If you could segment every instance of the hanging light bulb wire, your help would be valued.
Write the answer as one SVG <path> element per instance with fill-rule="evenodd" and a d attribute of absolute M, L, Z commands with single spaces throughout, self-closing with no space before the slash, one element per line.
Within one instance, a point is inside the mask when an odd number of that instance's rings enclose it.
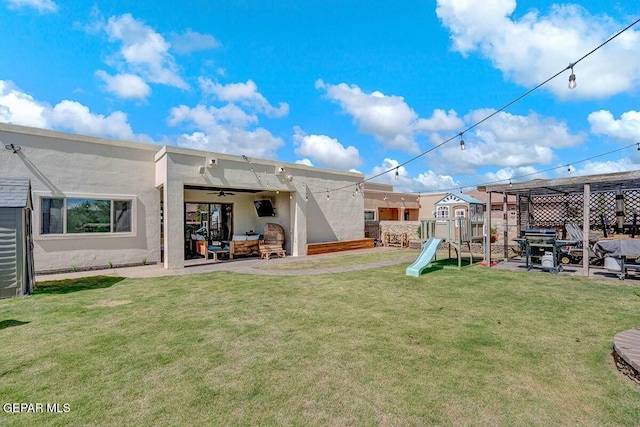
<path fill-rule="evenodd" d="M 640 22 L 640 18 L 633 22 L 581 57 L 577 60 L 537 85 L 506 104 L 460 132 L 425 151 L 397 165 L 392 168 L 379 173 L 363 180 L 363 182 L 367 182 L 384 175 L 415 161 L 436 150 L 467 132 L 479 126 L 499 113 L 504 111 L 521 100 L 542 87 L 566 71 L 571 69 L 576 65 L 634 26 Z M 351 186 L 351 184 L 330 190 L 335 191 L 342 190 Z"/>

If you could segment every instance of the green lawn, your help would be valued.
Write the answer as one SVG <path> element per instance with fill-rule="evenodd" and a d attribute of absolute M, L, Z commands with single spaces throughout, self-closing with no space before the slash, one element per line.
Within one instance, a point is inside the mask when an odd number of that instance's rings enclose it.
<path fill-rule="evenodd" d="M 320 425 L 511 425 L 528 426 L 568 425 L 609 426 L 640 424 L 640 388 L 616 371 L 610 357 L 613 334 L 640 325 L 640 284 L 635 280 L 602 282 L 551 274 L 509 272 L 473 266 L 460 270 L 439 269 L 417 278 L 405 277 L 403 265 L 347 273 L 299 277 L 250 276 L 223 272 L 209 274 L 137 280 L 102 277 L 63 283 L 47 283 L 32 297 L 0 301 L 0 402 L 70 403 L 70 413 L 0 413 L 1 426 Z"/>
<path fill-rule="evenodd" d="M 416 259 L 420 254 L 421 250 L 407 249 L 386 249 L 380 248 L 373 251 L 338 252 L 322 255 L 308 256 L 302 260 L 286 258 L 290 261 L 287 261 L 274 264 L 265 263 L 262 268 L 272 270 L 291 270 L 320 269 L 349 266 L 372 263 L 389 260 L 394 260 L 403 258 Z"/>

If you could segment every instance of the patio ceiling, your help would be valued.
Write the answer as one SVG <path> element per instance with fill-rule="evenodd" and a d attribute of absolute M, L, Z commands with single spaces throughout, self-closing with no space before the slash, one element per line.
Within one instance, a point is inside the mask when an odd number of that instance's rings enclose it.
<path fill-rule="evenodd" d="M 566 194 L 583 193 L 585 184 L 590 184 L 590 193 L 607 192 L 614 192 L 618 190 L 636 190 L 640 189 L 640 170 L 635 171 L 595 175 L 580 176 L 551 179 L 539 179 L 523 182 L 517 182 L 502 184 L 492 184 L 477 187 L 479 191 L 490 192 L 505 193 L 511 195 L 536 196 L 544 196 Z"/>

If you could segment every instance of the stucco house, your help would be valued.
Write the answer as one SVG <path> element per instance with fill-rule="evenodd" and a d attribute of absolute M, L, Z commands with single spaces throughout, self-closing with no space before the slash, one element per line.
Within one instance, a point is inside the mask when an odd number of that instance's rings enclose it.
<path fill-rule="evenodd" d="M 363 174 L 308 167 L 303 165 L 175 147 L 100 138 L 0 123 L 0 143 L 7 149 L 0 150 L 0 177 L 29 178 L 32 187 L 34 260 L 36 272 L 133 264 L 162 262 L 165 268 L 184 268 L 195 225 L 205 226 L 209 238 L 229 239 L 232 235 L 260 234 L 267 223 L 279 224 L 285 231 L 285 250 L 289 256 L 305 255 L 307 243 L 361 239 L 364 233 L 363 200 L 347 191 L 329 191 L 354 186 L 363 180 Z"/>

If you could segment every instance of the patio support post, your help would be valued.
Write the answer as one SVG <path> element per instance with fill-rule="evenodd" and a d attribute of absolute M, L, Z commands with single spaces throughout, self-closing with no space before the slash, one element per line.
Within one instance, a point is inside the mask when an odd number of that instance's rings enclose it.
<path fill-rule="evenodd" d="M 504 226 L 503 239 L 504 261 L 508 261 L 508 232 L 509 228 L 508 217 L 508 197 L 506 192 L 503 192 L 503 222 Z"/>
<path fill-rule="evenodd" d="M 585 183 L 583 193 L 583 260 L 582 258 L 583 266 L 583 274 L 585 277 L 589 277 L 589 264 L 590 244 L 589 240 L 590 228 L 590 183 Z"/>
<path fill-rule="evenodd" d="M 184 187 L 182 181 L 175 179 L 166 181 L 163 186 L 164 214 L 164 267 L 167 269 L 180 268 L 184 268 Z"/>
<path fill-rule="evenodd" d="M 291 192 L 290 215 L 290 220 L 291 256 L 302 256 L 307 254 L 306 250 L 307 244 L 307 203 L 303 197 L 306 197 L 299 191 Z"/>
<path fill-rule="evenodd" d="M 487 192 L 487 206 L 486 210 L 487 222 L 486 227 L 484 227 L 484 232 L 485 252 L 485 256 L 486 266 L 489 267 L 491 266 L 491 241 L 490 237 L 491 229 L 491 192 Z"/>

